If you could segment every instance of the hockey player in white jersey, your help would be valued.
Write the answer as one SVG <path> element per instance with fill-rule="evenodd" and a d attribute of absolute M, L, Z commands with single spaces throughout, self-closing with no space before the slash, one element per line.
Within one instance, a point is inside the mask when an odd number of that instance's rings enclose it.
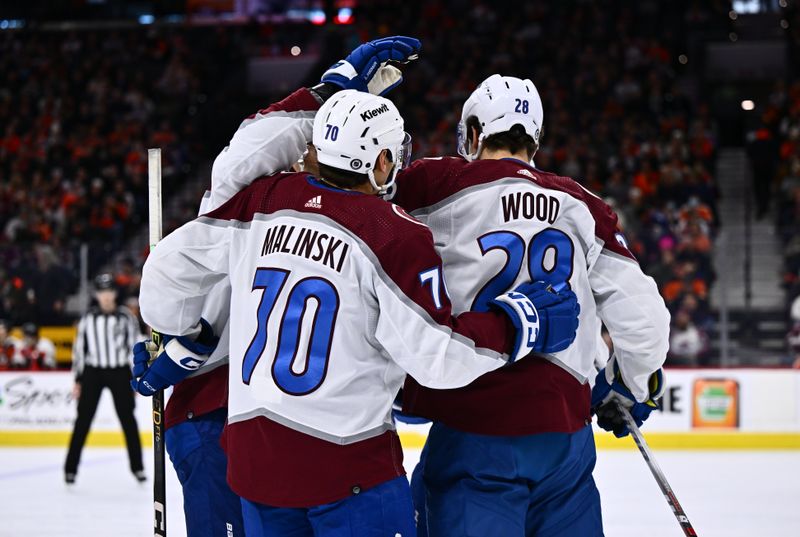
<path fill-rule="evenodd" d="M 395 201 L 431 227 L 448 283 L 454 311 L 486 311 L 488 298 L 529 278 L 571 287 L 581 304 L 580 323 L 575 343 L 560 352 L 545 353 L 481 377 L 465 388 L 445 391 L 430 389 L 409 378 L 404 389 L 404 410 L 434 420 L 421 463 L 426 495 L 428 533 L 431 537 L 481 535 L 570 537 L 603 535 L 599 497 L 591 475 L 596 456 L 590 423 L 592 409 L 604 408 L 600 425 L 624 433 L 606 413 L 613 397 L 631 408 L 639 423 L 646 419 L 664 389 L 661 368 L 667 350 L 669 315 L 652 279 L 644 275 L 626 245 L 613 210 L 573 180 L 536 169 L 530 164 L 538 147 L 544 114 L 537 90 L 530 80 L 494 75 L 482 82 L 464 105 L 459 130 L 459 158 L 421 159 L 399 176 Z M 614 342 L 615 355 L 598 378 L 593 395 L 590 389 L 600 321 L 606 325 Z"/>
<path fill-rule="evenodd" d="M 227 461 L 220 445 L 220 438 L 227 416 L 228 347 L 230 290 L 229 280 L 225 279 L 208 292 L 202 314 L 215 334 L 220 334 L 219 342 L 207 361 L 175 386 L 165 410 L 165 432 L 166 448 L 182 486 L 187 533 L 188 537 L 231 537 L 244 534 L 240 498 L 231 491 L 226 481 Z M 366 84 L 371 92 L 383 94 L 397 86 L 401 79 L 399 70 L 383 66 L 375 73 L 375 66 L 389 59 L 405 63 L 417 55 L 419 42 L 413 38 L 393 37 L 379 40 L 360 46 L 338 65 L 348 65 L 353 80 L 343 77 L 336 68 L 327 71 L 323 83 L 311 90 L 303 89 L 245 119 L 239 128 L 248 130 L 248 137 L 235 136 L 234 151 L 224 150 L 215 161 L 212 170 L 212 187 L 203 198 L 199 211 L 200 216 L 219 207 L 250 182 L 252 178 L 288 167 L 297 157 L 285 158 L 287 154 L 295 155 L 304 149 L 311 136 L 314 116 L 321 103 L 336 90 Z M 134 346 L 134 376 L 142 376 L 151 357 L 144 342 Z M 272 149 L 257 160 L 245 158 L 262 150 L 266 145 Z M 236 180 L 243 176 L 248 178 L 247 184 Z M 133 384 L 135 390 L 142 381 L 137 379 Z M 188 372 L 179 372 L 181 377 Z"/>
<path fill-rule="evenodd" d="M 504 364 L 505 352 L 512 348 L 511 359 L 539 350 L 563 349 L 573 340 L 578 308 L 572 291 L 550 292 L 541 283 L 521 288 L 527 293 L 502 293 L 491 301 L 502 312 L 468 313 L 453 319 L 429 230 L 395 206 L 367 193 L 384 192 L 402 163 L 404 151 L 402 120 L 389 100 L 346 90 L 329 99 L 316 116 L 313 135 L 321 170 L 321 180 L 302 174 L 279 174 L 261 178 L 213 212 L 180 228 L 157 246 L 144 267 L 141 308 L 146 321 L 165 334 L 176 334 L 152 368 L 190 368 L 202 361 L 195 337 L 206 337 L 199 321 L 205 292 L 227 275 L 232 283 L 231 310 L 229 423 L 225 434 L 230 484 L 243 499 L 247 535 L 395 535 L 414 535 L 407 481 L 402 475 L 401 454 L 390 413 L 391 402 L 407 371 L 428 386 L 443 388 L 459 387 Z M 141 390 L 157 389 L 147 371 L 142 376 Z"/>
<path fill-rule="evenodd" d="M 226 278 L 208 292 L 202 313 L 209 334 L 219 334 L 219 343 L 199 351 L 210 351 L 210 355 L 203 365 L 195 370 L 174 371 L 179 375 L 171 377 L 166 384 L 175 386 L 167 402 L 164 414 L 165 446 L 182 488 L 187 537 L 238 537 L 244 535 L 240 498 L 230 489 L 226 481 L 227 460 L 220 444 L 220 439 L 227 417 L 228 352 L 230 289 L 230 282 Z M 140 391 L 141 377 L 147 370 L 151 357 L 148 342 L 139 342 L 133 348 L 133 389 Z M 199 214 L 209 212 L 211 196 L 207 194 L 200 203 Z M 217 337 L 208 337 L 213 342 Z"/>

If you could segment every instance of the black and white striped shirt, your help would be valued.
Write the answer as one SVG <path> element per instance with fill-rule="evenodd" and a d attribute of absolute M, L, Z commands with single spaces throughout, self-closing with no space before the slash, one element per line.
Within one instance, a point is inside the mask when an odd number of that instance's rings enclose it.
<path fill-rule="evenodd" d="M 137 321 L 128 309 L 123 306 L 119 306 L 112 313 L 104 313 L 97 307 L 91 309 L 79 322 L 77 334 L 73 347 L 73 364 L 72 369 L 77 379 L 81 377 L 85 366 L 104 368 L 131 367 L 132 346 L 143 337 L 140 335 Z"/>

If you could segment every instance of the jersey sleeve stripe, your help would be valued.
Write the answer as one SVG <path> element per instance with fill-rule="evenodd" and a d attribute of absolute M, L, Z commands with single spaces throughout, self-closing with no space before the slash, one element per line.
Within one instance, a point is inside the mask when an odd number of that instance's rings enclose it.
<path fill-rule="evenodd" d="M 301 112 L 309 115 L 313 117 L 321 106 L 319 102 L 311 93 L 307 88 L 300 88 L 282 100 L 267 107 L 248 117 L 242 125 L 243 127 L 248 121 L 260 119 L 265 116 L 280 112 L 287 113 L 294 113 Z"/>

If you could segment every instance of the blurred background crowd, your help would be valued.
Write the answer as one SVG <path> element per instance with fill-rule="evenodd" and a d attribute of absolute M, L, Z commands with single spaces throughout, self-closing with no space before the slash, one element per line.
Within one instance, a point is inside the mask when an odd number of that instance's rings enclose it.
<path fill-rule="evenodd" d="M 389 34 L 413 35 L 423 40 L 422 58 L 406 69 L 404 84 L 392 94 L 414 138 L 414 158 L 455 153 L 455 128 L 465 99 L 482 79 L 495 72 L 533 79 L 544 101 L 545 127 L 535 166 L 574 178 L 616 209 L 627 240 L 646 272 L 655 279 L 673 316 L 669 364 L 710 365 L 719 359 L 710 342 L 718 333 L 719 305 L 713 302 L 715 240 L 721 228 L 718 159 L 721 146 L 761 142 L 769 163 L 766 201 L 759 200 L 755 217 L 772 220 L 783 247 L 782 281 L 787 297 L 779 309 L 789 328 L 781 363 L 791 363 L 800 349 L 800 281 L 800 85 L 788 77 L 758 100 L 758 124 L 748 138 L 727 132 L 715 116 L 715 91 L 707 91 L 697 34 L 735 42 L 733 7 L 729 1 L 555 2 L 506 3 L 483 0 L 438 0 L 400 3 L 380 0 L 371 2 L 252 2 L 266 7 L 222 24 L 157 24 L 141 19 L 115 28 L 0 27 L 0 227 L 0 316 L 7 326 L 71 324 L 81 312 L 81 284 L 101 270 L 113 271 L 123 301 L 135 310 L 141 266 L 147 253 L 140 240 L 147 214 L 146 147 L 163 148 L 167 231 L 194 217 L 215 155 L 223 148 L 243 117 L 294 90 L 276 83 L 254 84 L 254 60 L 273 66 L 309 57 L 307 70 L 295 85 L 313 85 L 325 68 L 361 42 Z M 782 35 L 789 58 L 800 58 L 797 9 L 783 1 L 762 3 L 789 24 Z M 287 5 L 308 15 L 295 18 L 273 16 Z"/>
<path fill-rule="evenodd" d="M 788 88 L 782 87 L 773 95 L 774 111 L 773 127 L 777 134 L 778 145 L 777 150 L 776 182 L 777 192 L 777 230 L 783 247 L 784 259 L 783 282 L 787 290 L 787 299 L 792 327 L 787 337 L 787 343 L 797 360 L 800 360 L 800 83 L 796 82 Z"/>

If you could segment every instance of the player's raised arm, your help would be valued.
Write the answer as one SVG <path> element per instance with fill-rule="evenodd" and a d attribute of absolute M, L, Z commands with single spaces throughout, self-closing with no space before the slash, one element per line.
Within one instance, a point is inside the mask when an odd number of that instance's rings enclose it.
<path fill-rule="evenodd" d="M 209 203 L 204 208 L 209 211 L 217 208 L 258 177 L 288 169 L 302 157 L 311 138 L 314 117 L 322 102 L 319 97 L 306 88 L 301 88 L 281 101 L 259 111 L 245 120 L 234 134 L 229 144 L 216 158 L 212 167 L 212 186 Z"/>
<path fill-rule="evenodd" d="M 386 62 L 406 63 L 416 58 L 422 45 L 417 39 L 400 36 L 393 36 L 368 42 L 356 48 L 344 59 L 331 66 L 322 76 L 320 83 L 312 88 L 300 88 L 282 100 L 256 112 L 243 121 L 225 149 L 215 159 L 212 169 L 212 187 L 209 201 L 203 206 L 206 212 L 217 208 L 258 177 L 287 170 L 303 156 L 312 137 L 313 123 L 317 110 L 330 96 L 343 89 L 353 89 L 383 96 L 402 82 L 402 71 Z"/>

